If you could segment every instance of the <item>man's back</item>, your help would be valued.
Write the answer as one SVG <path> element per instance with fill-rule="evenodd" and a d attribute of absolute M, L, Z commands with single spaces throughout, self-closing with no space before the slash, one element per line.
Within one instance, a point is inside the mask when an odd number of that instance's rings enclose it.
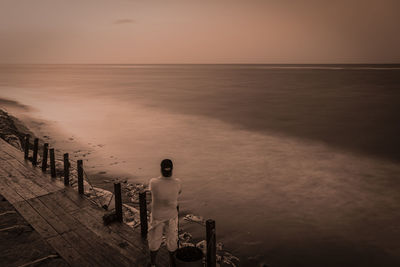
<path fill-rule="evenodd" d="M 177 201 L 179 194 L 181 190 L 181 184 L 180 180 L 175 178 L 169 177 L 160 177 L 151 179 L 149 183 L 149 189 L 152 194 L 152 215 L 154 219 L 159 220 L 167 220 L 173 218 L 177 216 Z"/>

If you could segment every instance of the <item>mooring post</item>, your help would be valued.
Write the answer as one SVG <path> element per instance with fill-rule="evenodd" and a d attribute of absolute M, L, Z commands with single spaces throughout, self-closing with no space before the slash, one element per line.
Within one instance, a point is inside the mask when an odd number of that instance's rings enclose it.
<path fill-rule="evenodd" d="M 33 166 L 37 166 L 37 159 L 38 151 L 39 139 L 37 138 L 35 138 L 34 141 L 33 153 L 32 164 Z"/>
<path fill-rule="evenodd" d="M 148 224 L 147 217 L 147 210 L 146 195 L 146 191 L 141 191 L 139 194 L 140 213 L 141 232 L 141 236 L 143 239 L 147 239 Z"/>
<path fill-rule="evenodd" d="M 29 141 L 30 137 L 28 133 L 27 135 L 25 135 L 24 151 L 24 159 L 27 160 L 28 160 L 29 156 L 29 145 L 30 145 Z"/>
<path fill-rule="evenodd" d="M 206 233 L 207 253 L 207 267 L 216 267 L 216 238 L 215 225 L 215 221 L 209 218 L 206 222 Z"/>
<path fill-rule="evenodd" d="M 49 147 L 48 143 L 46 143 L 43 145 L 43 149 L 42 166 L 42 172 L 46 172 L 47 168 L 48 154 L 48 145 Z"/>
<path fill-rule="evenodd" d="M 116 220 L 119 222 L 123 222 L 122 205 L 121 185 L 120 183 L 119 183 L 114 183 L 114 188 L 115 202 Z"/>
<path fill-rule="evenodd" d="M 51 176 L 52 178 L 56 178 L 56 174 L 55 161 L 55 153 L 54 148 L 51 148 L 50 151 L 50 162 Z"/>
<path fill-rule="evenodd" d="M 69 159 L 69 155 L 70 154 L 66 153 L 63 155 L 64 163 L 64 184 L 65 186 L 69 186 L 69 166 L 70 168 Z"/>
<path fill-rule="evenodd" d="M 78 192 L 80 195 L 84 194 L 84 190 L 83 177 L 83 161 L 81 160 L 77 160 L 77 164 L 78 178 Z"/>

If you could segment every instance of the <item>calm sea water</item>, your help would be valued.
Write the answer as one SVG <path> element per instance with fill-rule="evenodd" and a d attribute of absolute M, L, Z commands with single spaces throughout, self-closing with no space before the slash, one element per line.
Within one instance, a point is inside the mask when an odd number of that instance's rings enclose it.
<path fill-rule="evenodd" d="M 255 266 L 262 262 L 277 266 L 397 266 L 400 262 L 400 181 L 400 66 L 354 65 L 105 65 L 2 65 L 0 69 L 0 97 L 15 100 L 32 108 L 21 112 L 53 122 L 63 132 L 90 148 L 88 166 L 126 177 L 133 181 L 146 182 L 151 177 L 158 175 L 160 160 L 168 156 L 175 161 L 175 175 L 182 179 L 184 192 L 181 201 L 181 212 L 192 212 L 217 221 L 217 235 L 233 253 L 241 256 L 242 266 Z"/>

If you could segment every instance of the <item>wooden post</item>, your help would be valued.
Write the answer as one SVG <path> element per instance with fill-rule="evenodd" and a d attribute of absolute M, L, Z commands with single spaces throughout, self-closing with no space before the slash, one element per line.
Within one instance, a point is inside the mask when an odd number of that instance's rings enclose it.
<path fill-rule="evenodd" d="M 27 160 L 28 160 L 29 156 L 29 145 L 30 145 L 29 141 L 30 137 L 28 133 L 25 137 L 24 152 L 24 159 Z"/>
<path fill-rule="evenodd" d="M 141 230 L 141 235 L 143 239 L 147 239 L 148 224 L 147 217 L 147 208 L 146 197 L 146 193 L 147 192 L 143 191 L 139 193 L 140 214 Z"/>
<path fill-rule="evenodd" d="M 35 138 L 34 141 L 33 153 L 32 164 L 33 166 L 37 166 L 37 159 L 38 151 L 39 139 L 37 138 Z"/>
<path fill-rule="evenodd" d="M 70 168 L 69 159 L 69 155 L 70 154 L 66 153 L 63 155 L 64 161 L 64 184 L 65 186 L 69 186 L 69 166 Z"/>
<path fill-rule="evenodd" d="M 215 221 L 211 219 L 210 219 L 206 221 L 206 233 L 207 253 L 207 267 L 216 267 L 216 238 L 215 225 Z"/>
<path fill-rule="evenodd" d="M 84 194 L 84 190 L 83 177 L 83 162 L 82 160 L 78 160 L 77 163 L 78 179 L 78 192 L 80 195 Z"/>
<path fill-rule="evenodd" d="M 45 172 L 46 172 L 47 168 L 48 154 L 48 143 L 45 143 L 43 147 L 43 151 L 42 164 L 42 171 Z"/>
<path fill-rule="evenodd" d="M 54 148 L 51 148 L 50 151 L 50 162 L 51 176 L 52 178 L 56 178 L 56 174 L 55 161 L 55 155 Z"/>
<path fill-rule="evenodd" d="M 120 183 L 119 183 L 114 183 L 114 188 L 115 202 L 116 220 L 119 222 L 123 222 L 122 205 L 121 185 Z"/>

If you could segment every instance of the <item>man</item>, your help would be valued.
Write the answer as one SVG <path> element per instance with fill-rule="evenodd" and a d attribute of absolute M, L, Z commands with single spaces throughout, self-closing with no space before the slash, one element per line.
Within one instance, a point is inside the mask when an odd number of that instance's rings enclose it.
<path fill-rule="evenodd" d="M 169 159 L 164 159 L 161 163 L 161 176 L 157 178 L 152 178 L 149 183 L 149 189 L 152 195 L 150 226 L 148 232 L 148 243 L 150 251 L 151 262 L 151 266 L 154 267 L 156 262 L 156 257 L 162 241 L 163 234 L 165 234 L 167 248 L 169 252 L 171 266 L 175 266 L 174 253 L 177 248 L 178 236 L 178 197 L 181 192 L 181 184 L 180 180 L 172 177 L 173 162 Z"/>

